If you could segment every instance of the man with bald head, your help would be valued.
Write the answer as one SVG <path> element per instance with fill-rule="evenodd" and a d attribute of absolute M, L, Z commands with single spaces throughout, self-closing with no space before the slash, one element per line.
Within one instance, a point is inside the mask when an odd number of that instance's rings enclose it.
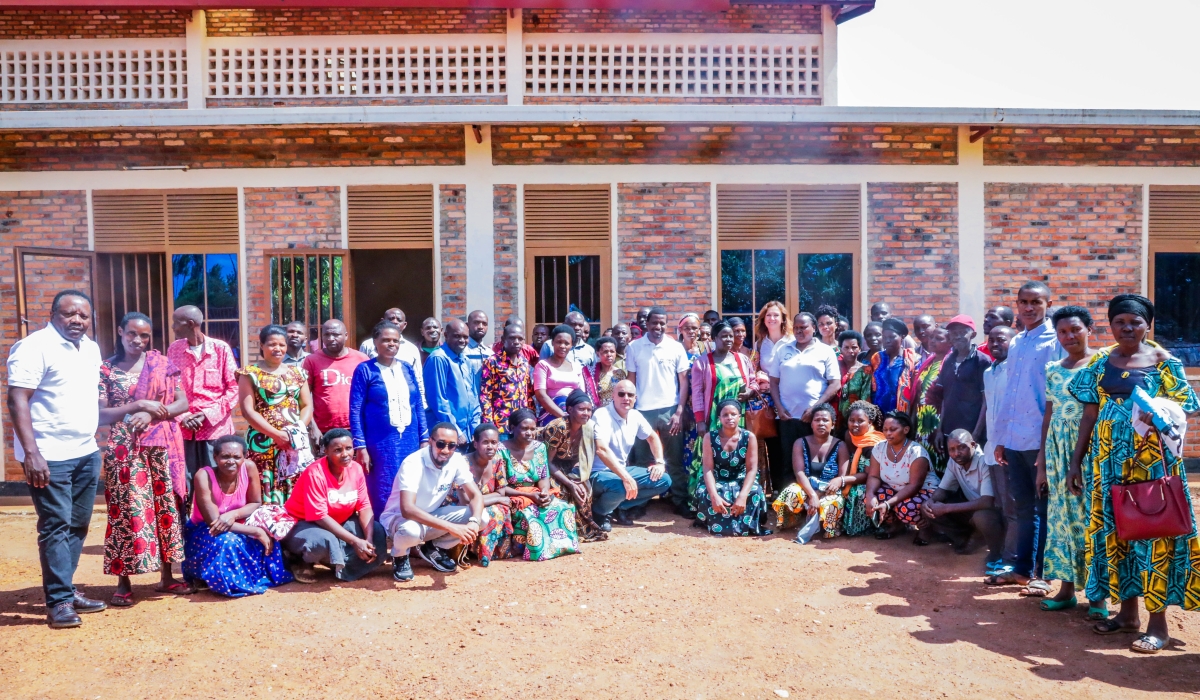
<path fill-rule="evenodd" d="M 461 320 L 453 319 L 446 323 L 443 331 L 444 343 L 431 353 L 424 366 L 428 424 L 450 423 L 458 432 L 458 444 L 464 446 L 470 442 L 475 427 L 480 423 L 481 413 L 479 385 L 476 381 L 473 368 L 464 355 L 470 339 L 468 325 Z"/>
<path fill-rule="evenodd" d="M 396 356 L 399 359 L 412 366 L 424 403 L 425 399 L 423 373 L 424 360 L 417 344 L 406 340 L 403 334 L 407 326 L 406 315 L 401 309 L 394 307 L 387 310 L 380 322 L 388 322 L 396 325 L 400 332 L 400 346 Z M 373 334 L 369 335 L 360 345 L 358 350 L 370 360 L 378 356 L 374 345 Z"/>
<path fill-rule="evenodd" d="M 652 426 L 634 406 L 637 400 L 637 389 L 633 382 L 626 379 L 614 385 L 612 402 L 595 411 L 594 417 L 596 452 L 590 478 L 593 489 L 593 517 L 598 526 L 605 531 L 611 531 L 610 520 L 615 519 L 618 524 L 630 526 L 649 500 L 670 490 L 672 479 L 666 472 L 662 442 Z M 647 442 L 653 459 L 648 467 L 627 465 L 635 442 L 641 440 Z"/>
<path fill-rule="evenodd" d="M 318 445 L 322 434 L 334 428 L 349 428 L 349 405 L 351 381 L 356 367 L 369 359 L 365 354 L 346 346 L 348 332 L 342 321 L 332 318 L 321 325 L 321 349 L 305 357 L 302 363 L 307 379 L 313 403 L 313 412 L 310 424 L 310 436 Z"/>
<path fill-rule="evenodd" d="M 188 304 L 175 310 L 172 317 L 172 330 L 177 339 L 168 347 L 167 354 L 170 361 L 180 370 L 179 381 L 188 401 L 188 412 L 176 417 L 181 426 L 188 474 L 187 485 L 190 494 L 195 472 L 201 467 L 214 466 L 212 444 L 215 439 L 235 433 L 231 412 L 238 401 L 237 365 L 232 348 L 224 341 L 206 336 L 203 332 L 204 318 L 199 308 Z"/>

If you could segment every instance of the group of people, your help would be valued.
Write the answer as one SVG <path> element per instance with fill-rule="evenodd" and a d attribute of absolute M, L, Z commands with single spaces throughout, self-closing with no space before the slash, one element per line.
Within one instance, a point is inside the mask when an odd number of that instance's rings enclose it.
<path fill-rule="evenodd" d="M 1019 289 L 1015 306 L 989 309 L 978 332 L 971 316 L 917 316 L 910 327 L 879 302 L 860 333 L 831 305 L 791 315 L 780 301 L 769 301 L 752 320 L 688 313 L 673 322 L 662 308 L 650 307 L 599 334 L 577 310 L 556 327 L 535 326 L 528 338 L 521 318 L 506 318 L 494 344 L 486 344 L 491 319 L 481 310 L 444 323 L 426 318 L 419 343 L 407 341 L 404 311 L 390 308 L 356 351 L 341 320 L 326 321 L 314 343 L 303 324 L 265 326 L 258 335 L 260 359 L 239 368 L 229 345 L 204 334 L 201 310 L 185 305 L 172 314 L 173 341 L 163 354 L 152 348 L 153 322 L 138 312 L 120 319 L 118 348 L 107 360 L 89 338 L 92 304 L 85 294 L 68 290 L 56 296 L 49 325 L 15 344 L 8 357 L 9 403 L 16 445 L 35 502 L 49 624 L 76 627 L 80 613 L 134 604 L 129 576 L 159 571 L 161 592 L 188 594 L 203 586 L 228 597 L 254 594 L 293 580 L 313 583 L 325 568 L 341 581 L 354 581 L 389 561 L 396 581 L 413 579 L 412 555 L 443 574 L 505 558 L 550 560 L 607 538 L 614 525 L 633 525 L 655 497 L 713 535 L 747 536 L 797 527 L 796 541 L 869 534 L 883 540 L 909 531 L 917 547 L 945 541 L 962 554 L 986 544 L 985 584 L 1017 587 L 1048 611 L 1071 610 L 1081 589 L 1098 634 L 1141 632 L 1137 599 L 1143 597 L 1151 622 L 1131 648 L 1153 654 L 1169 641 L 1165 608 L 1200 606 L 1200 543 L 1195 534 L 1122 541 L 1114 519 L 1113 486 L 1183 475 L 1181 454 L 1185 415 L 1200 408 L 1179 361 L 1147 338 L 1155 308 L 1144 296 L 1119 294 L 1107 308 L 1113 344 L 1102 348 L 1089 310 L 1057 305 L 1047 285 L 1030 281 Z M 72 584 L 100 473 L 108 506 L 103 570 L 119 579 L 109 603 L 85 598 Z M 1167 437 L 1133 406 L 1137 391 L 1174 407 L 1179 419 Z M 248 426 L 243 437 L 235 433 L 235 406 Z M 97 425 L 108 428 L 104 449 L 96 445 Z M 1107 600 L 1121 602 L 1111 619 Z"/>

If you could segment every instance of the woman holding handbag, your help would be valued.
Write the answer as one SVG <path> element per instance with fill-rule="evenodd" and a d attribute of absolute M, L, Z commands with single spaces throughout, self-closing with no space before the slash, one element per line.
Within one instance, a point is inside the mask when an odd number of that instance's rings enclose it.
<path fill-rule="evenodd" d="M 1120 601 L 1120 610 L 1114 618 L 1097 622 L 1093 629 L 1100 635 L 1140 632 L 1138 597 L 1144 597 L 1150 620 L 1146 631 L 1130 646 L 1134 652 L 1152 654 L 1162 650 L 1170 639 L 1165 608 L 1174 604 L 1190 610 L 1200 607 L 1200 546 L 1191 517 L 1192 509 L 1181 457 L 1164 448 L 1157 430 L 1134 430 L 1132 393 L 1139 387 L 1153 398 L 1167 398 L 1188 414 L 1200 409 L 1200 402 L 1188 383 L 1182 363 L 1159 346 L 1145 339 L 1154 319 L 1154 304 L 1141 295 L 1123 294 L 1110 300 L 1107 317 L 1117 345 L 1096 354 L 1071 382 L 1070 391 L 1084 406 L 1078 438 L 1067 476 L 1067 487 L 1077 495 L 1087 491 L 1091 510 L 1085 534 L 1088 556 L 1087 597 L 1094 601 L 1112 598 Z M 1150 539 L 1122 539 L 1118 521 L 1131 516 L 1143 530 L 1187 533 Z M 1139 510 L 1135 499 L 1119 496 L 1128 486 L 1149 483 L 1157 502 Z M 1174 514 L 1183 522 L 1171 522 L 1165 517 Z"/>

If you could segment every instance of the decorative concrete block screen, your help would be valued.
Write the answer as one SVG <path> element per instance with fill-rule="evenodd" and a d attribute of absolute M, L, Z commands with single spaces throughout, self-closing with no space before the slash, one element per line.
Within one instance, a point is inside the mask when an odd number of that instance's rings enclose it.
<path fill-rule="evenodd" d="M 704 97 L 711 96 L 787 98 L 815 98 L 820 96 L 819 35 L 685 34 L 664 35 L 642 34 L 560 34 L 556 35 L 527 35 L 525 45 L 526 94 L 533 96 L 661 96 Z"/>
<path fill-rule="evenodd" d="M 113 39 L 109 40 L 0 41 L 0 104 L 124 102 L 184 102 L 187 98 L 186 42 L 182 39 Z"/>
<path fill-rule="evenodd" d="M 501 95 L 505 93 L 505 35 L 395 35 L 389 36 L 305 36 L 218 38 L 208 39 L 207 96 L 211 98 L 258 97 L 288 98 L 335 97 L 375 97 L 436 95 Z"/>

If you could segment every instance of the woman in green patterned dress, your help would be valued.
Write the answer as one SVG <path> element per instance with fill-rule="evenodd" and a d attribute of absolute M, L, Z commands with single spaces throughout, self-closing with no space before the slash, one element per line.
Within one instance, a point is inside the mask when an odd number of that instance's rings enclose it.
<path fill-rule="evenodd" d="M 915 434 L 914 438 L 924 448 L 930 459 L 930 467 L 939 477 L 944 473 L 946 465 L 946 455 L 935 446 L 934 436 L 940 424 L 940 414 L 928 391 L 938 377 L 943 362 L 953 348 L 950 342 L 945 328 L 933 327 L 926 331 L 930 341 L 931 355 L 926 358 L 916 371 L 913 399 L 909 407 L 913 422 Z"/>
<path fill-rule="evenodd" d="M 299 367 L 282 363 L 287 351 L 286 330 L 277 324 L 262 328 L 259 335 L 261 360 L 238 370 L 239 400 L 242 412 L 250 426 L 246 433 L 249 455 L 259 472 L 264 505 L 283 505 L 289 497 L 293 483 L 307 464 L 293 464 L 285 459 L 281 464 L 280 455 L 294 451 L 288 430 L 297 426 L 307 440 L 307 427 L 312 411 L 312 402 L 307 382 Z"/>
<path fill-rule="evenodd" d="M 1117 345 L 1096 354 L 1071 382 L 1069 392 L 1085 406 L 1067 480 L 1069 489 L 1076 495 L 1087 493 L 1084 502 L 1090 504 L 1086 533 L 1088 564 L 1087 597 L 1092 600 L 1119 599 L 1121 608 L 1114 618 L 1096 622 L 1092 628 L 1099 634 L 1137 633 L 1140 629 L 1138 598 L 1142 596 L 1150 618 L 1147 630 L 1130 646 L 1134 652 L 1152 654 L 1162 650 L 1170 639 L 1166 608 L 1174 604 L 1186 610 L 1200 609 L 1200 545 L 1194 521 L 1190 533 L 1181 536 L 1132 541 L 1120 540 L 1115 526 L 1111 486 L 1174 476 L 1181 480 L 1187 513 L 1193 510 L 1182 458 L 1166 445 L 1152 427 L 1142 435 L 1133 426 L 1131 394 L 1138 387 L 1153 398 L 1170 400 L 1187 415 L 1200 410 L 1200 402 L 1189 384 L 1182 363 L 1163 348 L 1145 339 L 1154 321 L 1154 304 L 1143 296 L 1122 293 L 1110 301 L 1107 316 Z"/>
<path fill-rule="evenodd" d="M 509 439 L 504 442 L 500 453 L 505 473 L 498 492 L 511 500 L 511 515 L 513 531 L 512 556 L 521 555 L 526 561 L 543 561 L 579 551 L 574 505 L 563 500 L 551 489 L 548 450 L 546 444 L 537 440 L 538 428 L 536 417 L 531 410 L 523 408 L 513 412 L 509 419 Z"/>
<path fill-rule="evenodd" d="M 755 436 L 742 427 L 742 404 L 735 397 L 719 401 L 715 409 L 719 427 L 706 433 L 702 447 L 703 481 L 696 489 L 697 518 L 712 534 L 726 536 L 769 535 L 772 531 L 762 527 L 761 521 L 766 509 L 766 501 L 761 488 L 756 482 L 758 449 Z"/>
<path fill-rule="evenodd" d="M 697 511 L 696 495 L 702 480 L 702 452 L 709 433 L 720 429 L 720 419 L 716 408 L 724 399 L 734 399 L 740 402 L 744 413 L 746 402 L 758 394 L 750 380 L 753 374 L 752 362 L 740 353 L 734 351 L 736 337 L 733 328 L 724 321 L 718 321 L 713 327 L 714 350 L 693 359 L 690 376 L 691 403 L 698 437 L 692 442 L 691 459 L 687 461 L 689 506 L 693 511 Z"/>
<path fill-rule="evenodd" d="M 1068 386 L 1095 353 L 1088 345 L 1094 322 L 1086 309 L 1078 306 L 1064 306 L 1051 316 L 1059 343 L 1067 354 L 1066 358 L 1046 364 L 1047 398 L 1042 429 L 1042 449 L 1036 461 L 1038 493 L 1048 492 L 1046 549 L 1044 554 L 1043 577 L 1047 580 L 1058 579 L 1061 583 L 1058 594 L 1039 603 L 1042 609 L 1048 611 L 1068 610 L 1076 606 L 1076 590 L 1086 588 L 1087 574 L 1085 529 L 1087 517 L 1086 507 L 1082 498 L 1069 492 L 1066 479 L 1072 453 L 1077 442 L 1083 406 L 1068 390 Z M 1107 619 L 1108 613 L 1106 601 L 1090 601 L 1088 618 Z"/>

